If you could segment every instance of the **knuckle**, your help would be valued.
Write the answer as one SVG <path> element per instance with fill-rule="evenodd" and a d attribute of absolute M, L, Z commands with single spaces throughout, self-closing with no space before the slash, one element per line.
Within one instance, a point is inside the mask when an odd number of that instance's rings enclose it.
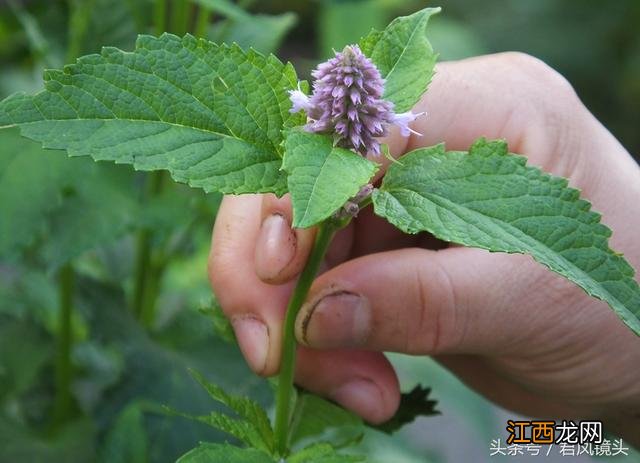
<path fill-rule="evenodd" d="M 415 273 L 416 297 L 417 301 L 414 305 L 416 312 L 407 322 L 407 354 L 436 354 L 454 349 L 459 342 L 456 327 L 458 323 L 456 299 L 457 299 L 453 282 L 445 267 L 436 258 L 428 259 L 428 265 L 417 265 Z"/>
<path fill-rule="evenodd" d="M 569 104 L 577 104 L 579 100 L 573 87 L 563 75 L 540 59 L 528 54 L 520 52 L 507 52 L 498 55 L 506 72 L 510 73 L 516 77 L 524 88 L 523 90 L 531 94 L 539 102 L 551 103 L 556 107 L 565 107 Z"/>

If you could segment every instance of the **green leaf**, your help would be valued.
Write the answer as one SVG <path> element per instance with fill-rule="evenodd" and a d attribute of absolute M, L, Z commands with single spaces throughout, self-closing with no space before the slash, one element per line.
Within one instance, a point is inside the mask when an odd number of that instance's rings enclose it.
<path fill-rule="evenodd" d="M 325 443 L 315 443 L 290 456 L 286 461 L 288 463 L 352 463 L 361 462 L 366 460 L 365 456 L 341 454 L 329 444 Z"/>
<path fill-rule="evenodd" d="M 290 427 L 290 445 L 294 445 L 315 440 L 329 443 L 336 448 L 354 444 L 362 439 L 365 427 L 362 419 L 353 413 L 316 395 L 303 391 L 299 391 L 292 416 Z"/>
<path fill-rule="evenodd" d="M 245 421 L 239 420 L 232 421 L 233 419 L 221 414 L 212 413 L 209 424 L 217 427 L 227 432 L 231 429 L 248 436 L 254 431 L 261 441 L 265 450 L 271 452 L 274 447 L 274 438 L 273 433 L 269 419 L 263 408 L 256 402 L 247 397 L 241 396 L 234 396 L 226 393 L 223 389 L 216 385 L 208 382 L 202 375 L 191 369 L 191 374 L 213 399 L 227 406 L 240 416 Z M 250 437 L 252 446 L 257 446 L 256 439 Z M 237 437 L 243 439 L 239 435 L 233 434 Z"/>
<path fill-rule="evenodd" d="M 297 21 L 297 16 L 293 13 L 289 12 L 278 15 L 248 15 L 243 19 L 238 21 L 230 20 L 221 27 L 217 24 L 213 29 L 213 37 L 217 41 L 231 43 L 236 43 L 245 49 L 252 47 L 256 50 L 262 53 L 272 53 L 277 51 L 286 35 L 295 25 Z"/>
<path fill-rule="evenodd" d="M 250 15 L 239 6 L 229 0 L 192 0 L 196 3 L 212 12 L 217 13 L 229 18 L 239 21 L 246 20 Z"/>
<path fill-rule="evenodd" d="M 249 463 L 275 463 L 275 460 L 267 454 L 259 450 L 250 448 L 241 448 L 226 444 L 201 443 L 200 446 L 190 451 L 178 459 L 177 463 Z"/>
<path fill-rule="evenodd" d="M 428 398 L 431 388 L 424 388 L 420 385 L 416 385 L 409 393 L 402 393 L 399 408 L 393 417 L 389 420 L 379 425 L 369 425 L 374 428 L 389 434 L 393 433 L 401 428 L 405 425 L 414 421 L 417 417 L 424 416 L 431 416 L 441 414 L 434 408 L 437 402 Z"/>
<path fill-rule="evenodd" d="M 0 219 L 0 257 L 15 258 L 26 247 L 42 241 L 42 253 L 50 270 L 55 268 L 85 251 L 118 239 L 134 224 L 137 207 L 133 193 L 133 173 L 121 166 L 97 164 L 88 159 L 69 159 L 62 154 L 43 150 L 39 145 L 20 137 L 17 130 L 0 131 L 0 217 L 11 217 L 11 221 Z"/>
<path fill-rule="evenodd" d="M 426 29 L 429 18 L 440 11 L 440 8 L 427 8 L 405 17 L 400 17 L 391 22 L 384 31 L 374 30 L 359 42 L 362 50 L 376 65 L 386 80 L 384 98 L 394 103 L 394 108 L 397 113 L 409 111 L 425 92 L 432 78 L 437 57 L 426 37 Z"/>
<path fill-rule="evenodd" d="M 146 463 L 148 460 L 148 439 L 146 431 L 144 427 L 144 417 L 141 407 L 139 403 L 133 402 L 122 411 L 116 421 L 107 434 L 103 448 L 100 454 L 100 461 L 106 463 L 116 462 L 139 463 Z"/>
<path fill-rule="evenodd" d="M 600 222 L 600 215 L 590 210 L 590 204 L 580 198 L 577 190 L 568 187 L 566 179 L 554 177 L 526 164 L 525 157 L 508 154 L 506 142 L 481 139 L 472 146 L 469 152 L 445 152 L 443 145 L 416 150 L 402 158 L 403 165 L 391 165 L 380 190 L 373 194 L 375 212 L 407 233 L 428 231 L 440 239 L 490 251 L 528 254 L 548 268 L 572 281 L 591 295 L 608 303 L 618 315 L 636 334 L 640 334 L 640 288 L 634 278 L 634 271 L 621 255 L 609 249 L 608 240 L 612 232 Z"/>
<path fill-rule="evenodd" d="M 283 194 L 286 189 L 284 175 L 280 172 L 282 128 L 303 123 L 301 115 L 291 115 L 287 90 L 297 87 L 297 77 L 291 65 L 282 63 L 272 55 L 265 57 L 252 50 L 245 53 L 236 45 L 222 46 L 187 35 L 183 38 L 165 34 L 159 38 L 139 36 L 134 53 L 127 53 L 114 48 L 104 48 L 101 54 L 85 56 L 62 70 L 45 71 L 45 90 L 33 96 L 15 94 L 0 103 L 0 127 L 20 125 L 23 136 L 42 142 L 46 148 L 67 150 L 71 156 L 91 155 L 94 159 L 128 163 L 141 170 L 169 170 L 175 180 L 211 191 L 230 193 L 272 192 Z"/>
<path fill-rule="evenodd" d="M 377 165 L 347 149 L 334 147 L 330 136 L 309 133 L 301 130 L 291 130 L 286 133 L 283 169 L 289 174 L 287 181 L 293 208 L 293 226 L 301 228 L 309 227 L 327 218 L 343 206 L 348 199 L 356 195 L 360 188 L 368 182 L 378 169 Z"/>
<path fill-rule="evenodd" d="M 196 416 L 179 412 L 167 407 L 166 411 L 171 415 L 179 416 L 202 423 L 229 434 L 250 447 L 262 450 L 270 454 L 271 450 L 263 440 L 255 426 L 251 423 L 242 419 L 233 418 L 223 413 L 217 412 L 212 412 L 208 415 Z"/>

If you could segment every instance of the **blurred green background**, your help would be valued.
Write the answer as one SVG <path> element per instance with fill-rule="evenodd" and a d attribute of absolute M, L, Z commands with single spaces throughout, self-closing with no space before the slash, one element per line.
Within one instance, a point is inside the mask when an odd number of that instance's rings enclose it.
<path fill-rule="evenodd" d="M 128 167 L 101 163 L 41 149 L 12 130 L 0 131 L 0 462 L 170 462 L 202 440 L 221 440 L 225 437 L 205 426 L 162 414 L 162 404 L 191 413 L 207 413 L 214 406 L 186 372 L 195 367 L 213 381 L 268 404 L 273 400 L 268 385 L 248 372 L 236 347 L 223 337 L 224 325 L 215 315 L 205 272 L 210 233 L 220 198 L 172 183 L 165 175 L 136 173 Z M 43 68 L 59 67 L 83 54 L 97 52 L 103 44 L 131 50 L 137 33 L 192 31 L 215 40 L 233 41 L 291 59 L 304 77 L 323 58 L 376 27 L 382 28 L 394 17 L 427 6 L 442 6 L 444 11 L 429 24 L 430 39 L 444 61 L 506 50 L 519 50 L 537 56 L 561 72 L 573 85 L 584 102 L 633 155 L 640 152 L 640 1 L 550 0 L 444 0 L 437 2 L 386 0 L 331 0 L 195 1 L 188 4 L 186 20 L 169 13 L 159 26 L 151 0 L 0 0 L 0 98 L 16 91 L 38 91 Z M 503 436 L 507 414 L 476 395 L 430 360 L 393 355 L 406 390 L 418 382 L 431 386 L 443 415 L 419 421 L 391 439 L 371 431 L 361 446 L 375 462 L 488 461 L 490 440 Z"/>

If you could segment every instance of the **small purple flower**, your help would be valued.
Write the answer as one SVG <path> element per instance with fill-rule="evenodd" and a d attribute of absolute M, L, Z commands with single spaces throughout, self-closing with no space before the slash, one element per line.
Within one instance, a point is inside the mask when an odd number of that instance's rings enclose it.
<path fill-rule="evenodd" d="M 387 135 L 387 124 L 397 124 L 401 129 L 401 134 L 406 137 L 411 133 L 420 135 L 409 127 L 409 123 L 422 114 L 414 114 L 410 112 L 399 114 L 393 113 L 393 104 L 382 99 L 384 88 L 384 80 L 376 67 L 361 51 L 357 45 L 350 45 L 326 62 L 320 64 L 312 74 L 315 79 L 311 97 L 306 95 L 299 89 L 289 91 L 293 105 L 291 112 L 305 111 L 309 120 L 305 127 L 307 131 L 334 134 L 336 145 L 353 150 L 363 155 L 372 154 L 379 157 L 381 150 L 377 137 Z"/>

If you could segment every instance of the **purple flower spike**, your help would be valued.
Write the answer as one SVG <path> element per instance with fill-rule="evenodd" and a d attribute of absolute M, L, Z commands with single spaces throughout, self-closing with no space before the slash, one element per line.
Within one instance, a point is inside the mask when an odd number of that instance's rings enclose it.
<path fill-rule="evenodd" d="M 305 127 L 307 131 L 334 134 L 336 145 L 353 150 L 365 156 L 369 154 L 379 156 L 381 152 L 380 143 L 377 138 L 387 134 L 386 125 L 397 124 L 401 129 L 402 135 L 407 136 L 411 133 L 417 133 L 408 126 L 419 115 L 409 112 L 396 115 L 393 111 L 393 104 L 382 99 L 384 88 L 384 80 L 376 67 L 361 51 L 357 45 L 350 45 L 326 62 L 320 64 L 312 73 L 315 80 L 311 97 L 306 96 L 300 89 L 289 91 L 293 105 L 291 112 L 305 111 L 309 120 Z"/>

